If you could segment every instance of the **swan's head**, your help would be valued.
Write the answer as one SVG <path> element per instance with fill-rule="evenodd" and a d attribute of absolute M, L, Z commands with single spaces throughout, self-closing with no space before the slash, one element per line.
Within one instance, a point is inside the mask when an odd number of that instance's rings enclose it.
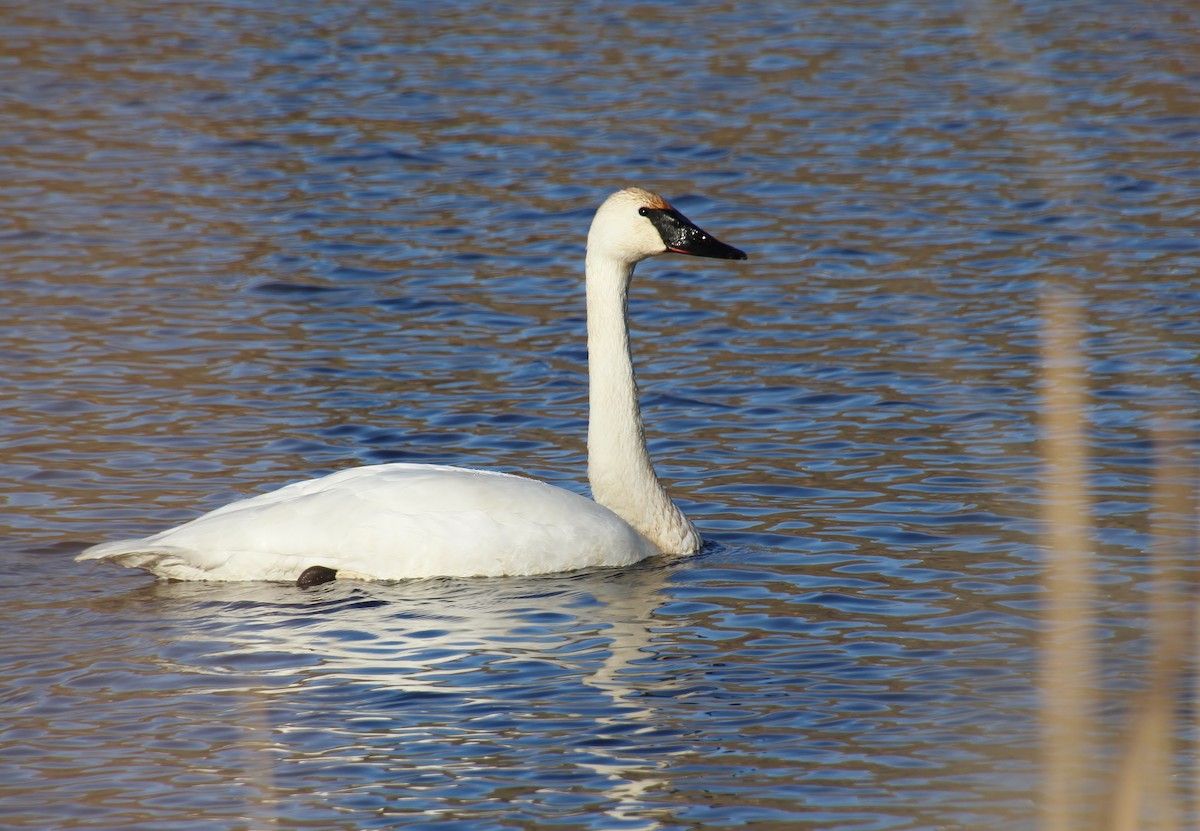
<path fill-rule="evenodd" d="M 695 225 L 660 196 L 639 188 L 628 188 L 610 195 L 597 211 L 588 236 L 588 248 L 590 252 L 634 263 L 651 256 L 670 252 L 722 259 L 748 259 L 745 253 L 716 239 Z"/>

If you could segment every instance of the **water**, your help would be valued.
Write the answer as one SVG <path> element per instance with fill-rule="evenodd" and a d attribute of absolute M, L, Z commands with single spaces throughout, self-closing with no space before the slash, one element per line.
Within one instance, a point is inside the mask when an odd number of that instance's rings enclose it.
<path fill-rule="evenodd" d="M 1184 4 L 735 3 L 359 4 L 48 2 L 3 9 L 0 261 L 4 262 L 0 482 L 6 506 L 0 526 L 0 826 L 17 829 L 711 828 L 1034 828 L 1041 780 L 1037 703 L 1046 445 L 1040 442 L 1043 300 L 1057 288 L 1078 308 L 1089 396 L 1085 427 L 1107 731 L 1118 734 L 1144 681 L 1152 533 L 1181 522 L 1153 509 L 1156 424 L 1174 425 L 1194 442 L 1200 343 L 1200 153 L 1200 12 Z M 656 188 L 715 235 L 751 253 L 748 264 L 664 258 L 641 266 L 631 309 L 645 413 L 660 474 L 711 542 L 698 557 L 622 570 L 528 579 L 320 586 L 158 584 L 143 574 L 71 561 L 87 543 L 152 532 L 245 494 L 350 465 L 405 459 L 519 471 L 583 491 L 586 406 L 580 260 L 589 215 L 611 189 L 631 182 Z"/>

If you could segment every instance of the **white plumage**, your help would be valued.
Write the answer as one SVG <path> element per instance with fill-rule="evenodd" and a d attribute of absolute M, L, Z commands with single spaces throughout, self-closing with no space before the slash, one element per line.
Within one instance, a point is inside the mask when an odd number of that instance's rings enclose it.
<path fill-rule="evenodd" d="M 569 570 L 583 563 L 600 566 L 627 565 L 657 552 L 651 544 L 611 511 L 577 494 L 532 479 L 498 473 L 428 465 L 390 464 L 349 469 L 227 505 L 183 525 L 142 540 L 107 543 L 89 549 L 86 556 L 147 569 L 163 577 L 185 580 L 294 580 L 307 566 L 325 565 L 345 577 L 396 579 L 436 576 L 481 576 L 520 575 Z"/>
<path fill-rule="evenodd" d="M 144 569 L 163 578 L 186 580 L 296 580 L 314 566 L 346 578 L 394 580 L 419 577 L 526 575 L 594 567 L 627 565 L 658 553 L 685 554 L 699 549 L 701 537 L 658 482 L 646 449 L 628 340 L 627 299 L 629 282 L 637 261 L 667 251 L 741 260 L 745 254 L 708 236 L 656 195 L 632 187 L 611 195 L 598 211 L 588 237 L 587 280 L 590 399 L 589 475 L 595 500 L 521 476 L 435 465 L 389 464 L 349 469 L 226 505 L 175 528 L 145 538 L 105 543 L 92 547 L 77 557 Z"/>

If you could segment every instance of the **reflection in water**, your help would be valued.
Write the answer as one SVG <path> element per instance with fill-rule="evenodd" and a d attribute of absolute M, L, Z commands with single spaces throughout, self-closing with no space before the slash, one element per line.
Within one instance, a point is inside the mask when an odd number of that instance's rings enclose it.
<path fill-rule="evenodd" d="M 162 651 L 175 656 L 168 672 L 231 678 L 245 766 L 261 771 L 263 784 L 273 781 L 272 762 L 294 740 L 304 745 L 323 718 L 328 692 L 355 710 L 324 726 L 354 745 L 375 739 L 409 747 L 435 741 L 456 748 L 494 742 L 494 733 L 514 730 L 511 719 L 550 717 L 574 722 L 562 737 L 569 747 L 584 735 L 587 752 L 574 762 L 604 783 L 605 814 L 637 828 L 659 826 L 643 816 L 642 794 L 667 788 L 669 759 L 679 750 L 654 751 L 655 736 L 671 728 L 656 716 L 653 702 L 676 689 L 671 677 L 630 676 L 629 670 L 674 628 L 670 620 L 651 624 L 671 567 L 643 567 L 636 572 L 521 581 L 435 580 L 392 586 L 343 582 L 306 593 L 274 585 L 214 586 L 191 584 L 157 584 L 129 593 L 154 604 L 167 620 L 178 621 Z M 584 713 L 565 713 L 531 699 L 522 706 L 519 699 L 555 678 L 592 689 L 604 698 Z M 432 724 L 400 714 L 411 702 L 453 701 L 436 706 L 479 711 L 479 716 Z M 494 758 L 465 756 L 433 765 L 443 775 L 449 762 L 461 778 L 487 777 Z M 315 760 L 328 750 L 344 761 L 343 744 L 316 748 Z M 206 621 L 202 634 L 185 628 L 199 614 Z M 260 817 L 269 816 L 270 799 L 256 806 Z M 449 809 L 427 808 L 423 813 L 435 817 Z"/>
<path fill-rule="evenodd" d="M 83 609 L 42 611 L 48 632 L 63 631 L 55 616 L 83 630 L 72 639 L 83 651 L 66 654 L 45 636 L 24 648 L 60 656 L 55 676 L 70 679 L 11 726 L 43 759 L 30 769 L 68 765 L 56 747 L 64 711 L 80 735 L 109 737 L 89 751 L 90 760 L 139 758 L 105 780 L 126 790 L 153 779 L 172 789 L 187 783 L 194 807 L 231 799 L 252 816 L 290 825 L 319 805 L 353 811 L 361 797 L 401 816 L 500 817 L 517 810 L 553 815 L 572 799 L 605 816 L 636 818 L 647 828 L 681 814 L 695 817 L 788 816 L 773 794 L 783 779 L 834 818 L 861 812 L 935 817 L 946 799 L 959 803 L 978 791 L 992 806 L 1001 789 L 988 772 L 1021 762 L 1012 739 L 1033 728 L 1019 713 L 1030 704 L 1030 651 L 998 641 L 966 601 L 928 588 L 907 604 L 882 601 L 895 590 L 877 579 L 854 578 L 867 564 L 855 557 L 836 557 L 846 576 L 781 572 L 772 552 L 728 549 L 689 562 L 535 580 L 433 581 L 394 585 L 341 582 L 306 592 L 285 585 L 149 584 L 121 593 L 93 588 Z M 80 802 L 113 814 L 88 778 L 72 773 Z M 21 657 L 9 663 L 18 689 L 47 669 Z M 914 807 L 901 795 L 915 777 L 942 795 Z"/>
<path fill-rule="evenodd" d="M 51 0 L 5 9 L 6 133 L 0 137 L 0 258 L 4 263 L 0 417 L 0 661 L 0 826 L 18 828 L 724 827 L 1033 828 L 1040 811 L 1039 634 L 1044 597 L 1041 296 L 1060 285 L 1078 296 L 1083 485 L 1096 647 L 1094 747 L 1114 747 L 1133 695 L 1149 677 L 1146 610 L 1187 606 L 1151 600 L 1153 539 L 1193 539 L 1195 513 L 1164 507 L 1163 490 L 1195 491 L 1191 473 L 1157 464 L 1156 413 L 1178 444 L 1195 445 L 1200 338 L 1196 206 L 1197 11 L 1176 4 L 928 4 L 904 0 L 767 9 L 729 2 L 497 7 L 461 0 L 439 4 L 97 3 Z M 171 586 L 70 561 L 86 544 L 163 529 L 239 496 L 348 465 L 404 459 L 496 468 L 583 488 L 586 387 L 579 257 L 590 212 L 616 185 L 652 185 L 688 214 L 713 215 L 756 257 L 743 275 L 681 261 L 646 262 L 629 297 L 649 439 L 660 471 L 713 546 L 693 560 L 540 580 L 328 586 Z M 1177 544 L 1166 572 L 1189 584 L 1193 544 Z M 1110 775 L 1102 753 L 1088 773 Z"/>

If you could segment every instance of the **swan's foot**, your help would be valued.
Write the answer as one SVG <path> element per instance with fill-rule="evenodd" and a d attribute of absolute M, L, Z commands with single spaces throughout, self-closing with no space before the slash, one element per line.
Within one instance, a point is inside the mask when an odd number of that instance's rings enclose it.
<path fill-rule="evenodd" d="M 299 576 L 297 580 L 297 586 L 301 588 L 306 588 L 334 581 L 337 576 L 337 570 L 318 565 L 306 568 Z"/>

